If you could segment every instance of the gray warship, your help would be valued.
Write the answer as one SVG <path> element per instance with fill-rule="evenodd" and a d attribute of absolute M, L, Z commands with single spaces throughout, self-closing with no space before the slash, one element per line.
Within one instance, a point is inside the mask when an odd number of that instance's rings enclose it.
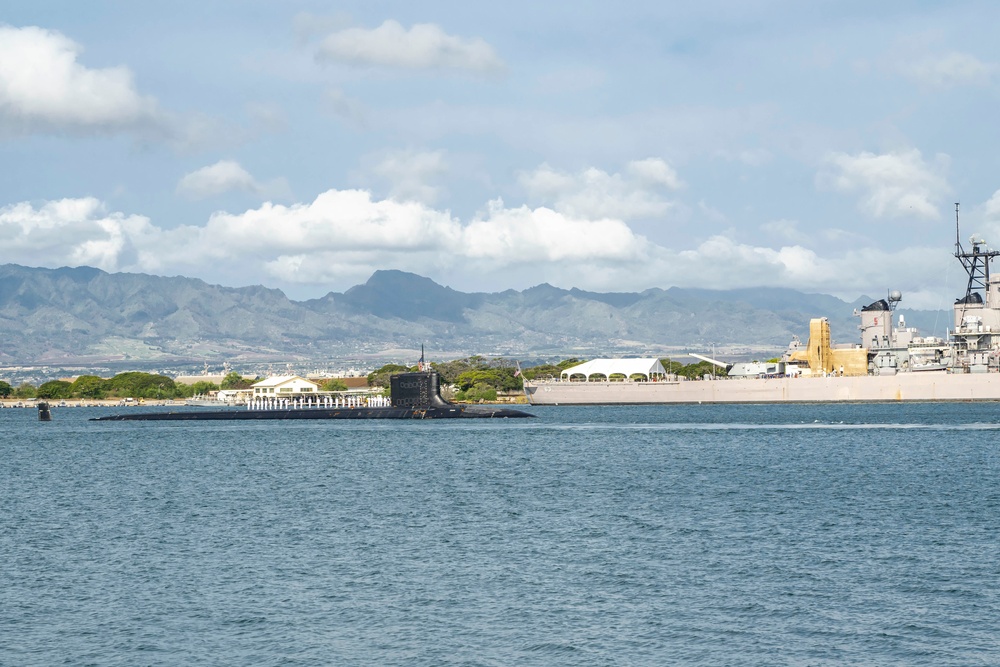
<path fill-rule="evenodd" d="M 946 339 L 920 335 L 916 329 L 907 327 L 903 316 L 894 312 L 903 295 L 896 290 L 853 313 L 860 319 L 860 344 L 833 345 L 827 318 L 811 319 L 807 344 L 794 339 L 779 362 L 728 364 L 702 355 L 692 354 L 722 368 L 724 376 L 693 380 L 666 373 L 658 360 L 647 360 L 642 373 L 624 373 L 626 380 L 612 381 L 615 360 L 603 360 L 603 374 L 577 374 L 578 367 L 566 369 L 558 379 L 524 381 L 524 392 L 532 405 L 712 403 L 770 403 L 936 401 L 1000 401 L 1000 277 L 991 274 L 991 263 L 1000 253 L 989 248 L 981 237 L 971 236 L 968 248 L 962 244 L 959 226 L 959 207 L 956 203 L 954 255 L 966 271 L 966 293 L 953 304 L 953 323 Z"/>

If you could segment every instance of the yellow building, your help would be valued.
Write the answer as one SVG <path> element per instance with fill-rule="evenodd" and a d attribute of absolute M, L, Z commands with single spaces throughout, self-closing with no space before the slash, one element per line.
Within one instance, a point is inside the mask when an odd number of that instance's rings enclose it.
<path fill-rule="evenodd" d="M 868 374 L 868 349 L 858 347 L 841 349 L 832 347 L 829 323 L 827 318 L 815 318 L 810 321 L 810 337 L 805 351 L 797 351 L 791 355 L 790 361 L 807 361 L 812 375 L 829 375 L 860 376 Z"/>

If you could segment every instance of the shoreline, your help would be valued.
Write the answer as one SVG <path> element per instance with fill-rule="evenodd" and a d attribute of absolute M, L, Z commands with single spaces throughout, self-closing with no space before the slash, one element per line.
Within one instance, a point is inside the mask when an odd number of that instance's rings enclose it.
<path fill-rule="evenodd" d="M 184 406 L 184 400 L 172 400 L 166 399 L 145 401 L 141 404 L 136 402 L 126 403 L 121 399 L 39 399 L 35 398 L 25 399 L 0 399 L 0 409 L 13 408 L 30 408 L 35 409 L 40 401 L 48 402 L 50 408 L 102 407 L 145 407 L 154 406 L 159 407 Z"/>
<path fill-rule="evenodd" d="M 39 401 L 47 401 L 50 408 L 119 407 L 123 408 L 146 407 L 191 407 L 186 403 L 186 399 L 176 399 L 146 400 L 142 403 L 134 402 L 126 403 L 117 398 L 111 399 L 8 399 L 0 399 L 0 409 L 15 408 L 27 408 L 36 409 Z M 528 404 L 526 397 L 522 394 L 514 397 L 498 397 L 497 401 L 483 402 L 454 402 L 461 405 L 495 405 Z M 240 407 L 246 404 L 235 404 L 219 401 L 219 407 Z"/>

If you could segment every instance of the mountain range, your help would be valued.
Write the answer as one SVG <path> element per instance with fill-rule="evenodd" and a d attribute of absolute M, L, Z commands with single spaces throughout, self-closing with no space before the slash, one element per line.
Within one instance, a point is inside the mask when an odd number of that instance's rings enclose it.
<path fill-rule="evenodd" d="M 0 266 L 0 364 L 98 363 L 133 360 L 228 361 L 309 360 L 392 356 L 394 350 L 414 350 L 424 343 L 435 358 L 481 354 L 531 358 L 625 354 L 670 354 L 679 350 L 708 351 L 717 348 L 745 354 L 782 350 L 793 336 L 807 337 L 809 318 L 829 317 L 835 342 L 857 342 L 857 320 L 852 311 L 875 300 L 867 296 L 850 303 L 834 297 L 778 288 L 739 289 L 724 291 L 670 287 L 634 293 L 602 293 L 540 285 L 520 291 L 470 294 L 437 284 L 429 278 L 396 270 L 377 270 L 366 283 L 316 299 L 293 302 L 282 291 L 258 286 L 230 288 L 191 278 L 108 272 L 88 267 L 45 269 L 8 264 Z M 947 325 L 947 312 L 903 310 L 908 324 L 930 333 Z"/>

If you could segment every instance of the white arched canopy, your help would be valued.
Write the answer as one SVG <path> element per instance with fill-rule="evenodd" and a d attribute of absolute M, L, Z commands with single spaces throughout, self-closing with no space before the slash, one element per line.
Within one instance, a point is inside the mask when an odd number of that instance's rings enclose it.
<path fill-rule="evenodd" d="M 666 372 L 659 359 L 654 358 L 640 359 L 632 359 L 596 359 L 568 368 L 561 373 L 561 378 L 566 380 L 575 375 L 583 375 L 588 379 L 596 375 L 602 376 L 606 379 L 618 373 L 628 378 L 639 374 L 649 380 L 665 376 Z"/>

